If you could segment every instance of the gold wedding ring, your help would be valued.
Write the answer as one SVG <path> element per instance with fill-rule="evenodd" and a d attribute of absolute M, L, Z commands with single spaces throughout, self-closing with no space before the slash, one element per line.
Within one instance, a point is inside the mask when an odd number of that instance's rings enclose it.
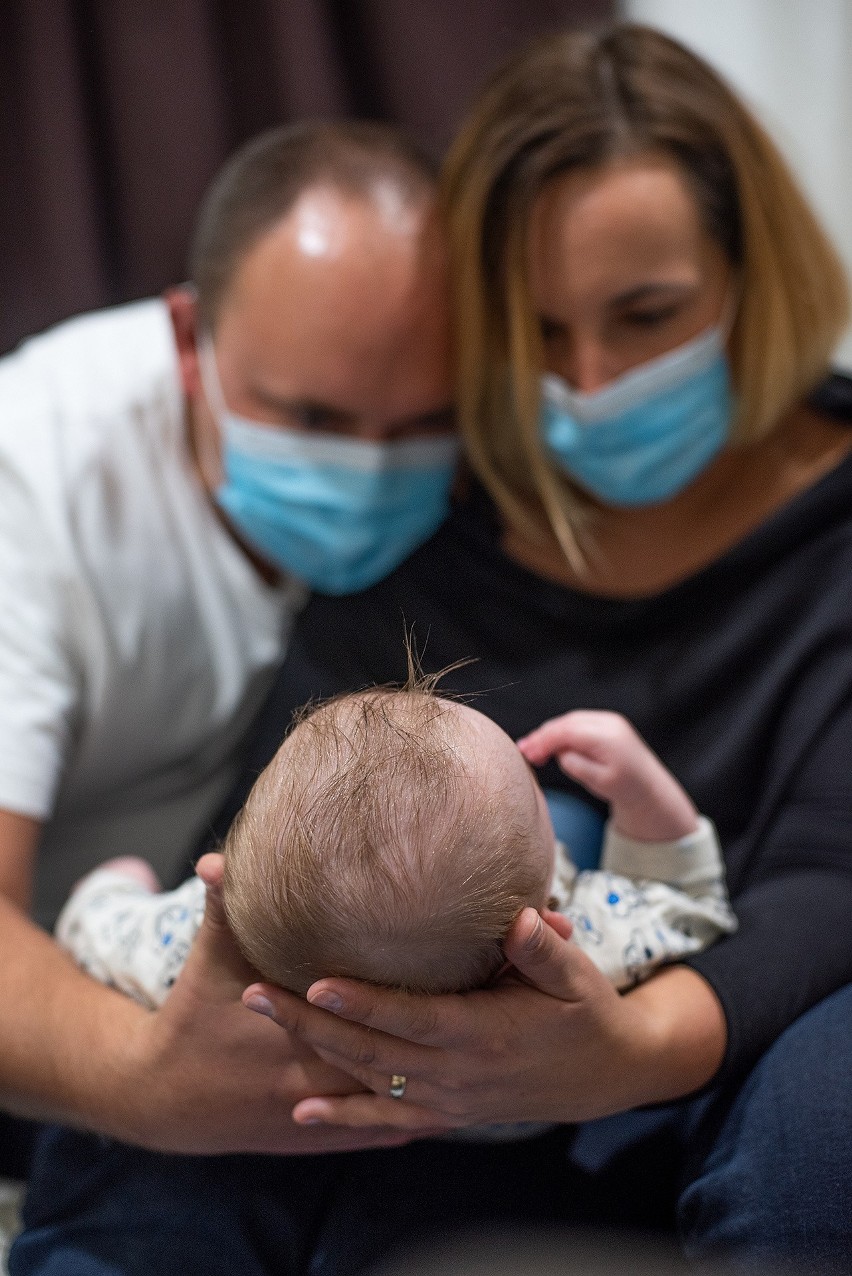
<path fill-rule="evenodd" d="M 390 1097 L 394 1099 L 402 1099 L 404 1096 L 407 1082 L 407 1078 L 403 1075 L 394 1074 L 391 1078 L 390 1091 Z"/>

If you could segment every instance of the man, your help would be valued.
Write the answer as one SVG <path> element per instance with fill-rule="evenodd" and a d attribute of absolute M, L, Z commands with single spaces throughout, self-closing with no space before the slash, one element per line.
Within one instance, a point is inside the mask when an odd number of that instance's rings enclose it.
<path fill-rule="evenodd" d="M 429 166 L 389 129 L 355 124 L 302 126 L 261 137 L 229 163 L 208 197 L 193 250 L 193 283 L 164 298 L 77 319 L 25 345 L 0 365 L 0 1106 L 17 1114 L 57 1120 L 151 1147 L 179 1151 L 319 1151 L 398 1139 L 301 1130 L 288 1118 L 294 1099 L 322 1088 L 350 1090 L 353 1084 L 239 1005 L 247 976 L 220 918 L 216 891 L 193 957 L 163 1011 L 152 1015 L 76 971 L 29 915 L 49 924 L 74 877 L 107 854 L 145 852 L 168 877 L 186 855 L 232 782 L 247 725 L 283 653 L 288 623 L 309 585 L 339 593 L 371 584 L 432 533 L 443 517 L 452 476 L 444 259 Z"/>

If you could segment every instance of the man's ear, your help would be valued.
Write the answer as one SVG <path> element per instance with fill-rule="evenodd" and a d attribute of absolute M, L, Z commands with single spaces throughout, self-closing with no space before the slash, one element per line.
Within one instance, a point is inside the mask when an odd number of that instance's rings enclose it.
<path fill-rule="evenodd" d="M 165 290 L 163 297 L 168 309 L 174 335 L 182 387 L 185 395 L 190 400 L 196 400 L 203 392 L 198 357 L 198 311 L 195 290 L 191 285 L 181 285 Z"/>

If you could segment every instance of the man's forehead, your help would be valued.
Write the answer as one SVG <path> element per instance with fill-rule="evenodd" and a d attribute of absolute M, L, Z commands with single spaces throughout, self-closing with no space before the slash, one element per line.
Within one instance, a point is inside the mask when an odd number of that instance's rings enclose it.
<path fill-rule="evenodd" d="M 446 303 L 443 243 L 431 218 L 420 217 L 407 234 L 383 228 L 375 215 L 334 207 L 318 199 L 296 210 L 258 240 L 237 269 L 223 302 L 217 329 L 238 323 L 253 330 L 265 325 L 302 330 L 311 325 L 331 330 L 353 324 L 367 332 L 387 317 L 393 327 L 421 320 L 418 313 Z"/>
<path fill-rule="evenodd" d="M 348 192 L 328 185 L 312 187 L 302 192 L 284 215 L 266 229 L 248 249 L 235 271 L 232 286 L 239 284 L 241 276 L 258 268 L 257 258 L 265 265 L 292 270 L 301 268 L 319 279 L 324 268 L 335 271 L 349 260 L 354 264 L 386 260 L 391 261 L 422 257 L 424 240 L 437 250 L 440 242 L 436 230 L 435 202 L 429 198 L 407 199 L 389 183 L 378 182 L 369 195 Z"/>
<path fill-rule="evenodd" d="M 305 400 L 357 413 L 390 407 L 400 418 L 443 409 L 450 400 L 449 309 L 441 239 L 432 218 L 423 222 L 423 235 L 365 231 L 340 223 L 333 209 L 321 201 L 304 205 L 299 217 L 283 221 L 256 244 L 238 270 L 222 305 L 215 335 L 217 355 L 225 388 L 243 387 L 267 397 Z"/>
<path fill-rule="evenodd" d="M 279 231 L 282 235 L 292 237 L 296 253 L 309 259 L 338 259 L 346 246 L 349 229 L 347 218 L 343 214 L 337 194 L 327 189 L 316 189 L 303 194 L 279 225 Z"/>
<path fill-rule="evenodd" d="M 302 192 L 278 225 L 281 233 L 292 238 L 296 251 L 308 259 L 327 258 L 335 261 L 346 251 L 363 249 L 364 240 L 390 238 L 418 238 L 425 229 L 433 201 L 423 196 L 415 199 L 389 178 L 379 177 L 372 183 L 369 191 L 362 194 L 347 192 L 327 184 L 311 187 Z"/>

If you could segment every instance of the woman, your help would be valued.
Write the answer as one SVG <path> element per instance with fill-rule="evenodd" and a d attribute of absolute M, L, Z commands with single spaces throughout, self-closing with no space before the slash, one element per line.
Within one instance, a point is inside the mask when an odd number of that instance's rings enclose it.
<path fill-rule="evenodd" d="M 807 1075 L 843 1043 L 851 998 L 842 992 L 791 1029 L 734 1099 L 746 1073 L 797 1017 L 852 978 L 852 785 L 846 761 L 852 724 L 852 430 L 852 385 L 825 376 L 848 310 L 841 267 L 770 142 L 715 73 L 657 32 L 626 25 L 606 35 L 552 37 L 520 56 L 486 87 L 447 163 L 446 192 L 456 285 L 461 418 L 471 464 L 491 501 L 475 489 L 445 530 L 383 586 L 341 606 L 316 600 L 304 619 L 284 698 L 400 676 L 403 620 L 422 636 L 430 669 L 469 655 L 479 660 L 454 676 L 456 690 L 482 692 L 476 703 L 518 736 L 549 715 L 579 705 L 617 709 L 630 717 L 720 827 L 740 922 L 739 934 L 618 999 L 576 955 L 525 913 L 507 944 L 507 955 L 541 992 L 512 983 L 468 998 L 423 1002 L 327 979 L 312 989 L 313 1010 L 270 988 L 251 988 L 245 998 L 358 1078 L 373 1094 L 303 1102 L 296 1119 L 409 1130 L 496 1120 L 584 1121 L 713 1089 L 670 1110 L 679 1135 L 680 1225 L 690 1253 L 794 1254 L 827 1270 L 852 1260 L 852 1214 L 836 1163 L 837 1120 L 849 1118 L 835 1060 L 817 1085 Z M 599 1171 L 636 1143 L 636 1117 L 584 1129 L 573 1143 L 572 1164 Z M 634 1198 L 619 1205 L 634 1222 L 648 1221 Z M 777 1127 L 769 1129 L 765 1101 L 771 1087 Z M 410 1150 L 388 1154 L 407 1166 Z"/>
<path fill-rule="evenodd" d="M 251 1230 L 254 1266 L 240 1249 L 240 1271 L 366 1271 L 394 1242 L 462 1222 L 566 1220 L 645 1227 L 670 1225 L 675 1203 L 688 1252 L 754 1258 L 781 1253 L 847 1269 L 852 1251 L 840 1090 L 850 1004 L 852 892 L 852 782 L 845 759 L 852 718 L 852 616 L 846 602 L 852 566 L 852 386 L 840 378 L 819 386 L 847 313 L 841 269 L 771 145 L 716 75 L 665 36 L 628 25 L 601 36 L 555 36 L 522 55 L 488 85 L 450 157 L 445 188 L 456 275 L 461 419 L 476 481 L 440 533 L 384 583 L 351 599 L 315 599 L 305 613 L 271 712 L 273 748 L 290 707 L 313 695 L 404 674 L 404 627 L 413 626 L 430 669 L 475 656 L 452 680 L 516 737 L 571 707 L 609 707 L 628 716 L 719 826 L 740 925 L 739 934 L 620 998 L 574 948 L 525 910 L 505 944 L 519 974 L 464 998 L 417 999 L 330 979 L 313 986 L 309 1005 L 265 985 L 246 990 L 246 1005 L 268 1014 L 366 1087 L 366 1093 L 304 1100 L 293 1112 L 298 1121 L 398 1130 L 416 1139 L 409 1147 L 293 1161 L 108 1164 L 102 1175 L 142 1198 L 155 1172 L 188 1226 L 204 1202 L 205 1269 L 184 1246 L 181 1271 L 206 1270 Z M 557 1123 L 549 1132 L 502 1146 L 418 1140 L 421 1135 L 470 1124 L 524 1120 Z M 594 824 L 596 812 L 554 767 L 542 775 Z"/>

